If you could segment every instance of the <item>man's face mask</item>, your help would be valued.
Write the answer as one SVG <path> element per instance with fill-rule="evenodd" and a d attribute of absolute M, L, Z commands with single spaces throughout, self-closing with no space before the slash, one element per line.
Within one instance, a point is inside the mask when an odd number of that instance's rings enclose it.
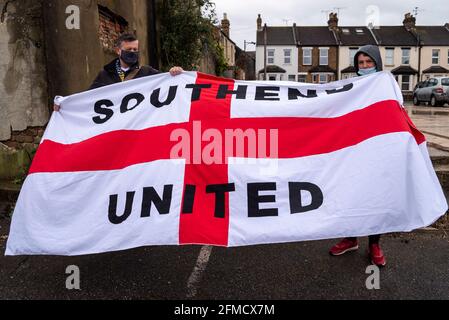
<path fill-rule="evenodd" d="M 132 51 L 121 50 L 121 54 L 120 56 L 123 61 L 127 64 L 131 66 L 137 63 L 139 59 L 139 53 L 137 50 L 136 52 Z"/>
<path fill-rule="evenodd" d="M 362 76 L 370 74 L 377 72 L 376 67 L 370 67 L 372 68 L 359 69 L 358 74 L 360 76 Z"/>

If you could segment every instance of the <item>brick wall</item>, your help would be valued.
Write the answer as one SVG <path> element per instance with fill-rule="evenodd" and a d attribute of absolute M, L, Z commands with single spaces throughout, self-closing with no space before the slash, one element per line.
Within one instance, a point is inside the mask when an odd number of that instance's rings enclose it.
<path fill-rule="evenodd" d="M 303 51 L 301 46 L 298 51 L 298 72 L 306 72 L 308 73 L 306 77 L 306 82 L 312 82 L 312 76 L 309 72 L 310 69 L 319 65 L 319 58 L 320 56 L 319 47 L 312 47 L 312 65 L 303 65 Z M 328 60 L 328 66 L 336 71 L 337 71 L 338 49 L 337 47 L 329 47 Z M 336 80 L 335 75 L 334 75 L 331 81 Z"/>
<path fill-rule="evenodd" d="M 338 57 L 337 59 L 338 53 L 338 47 L 330 47 L 329 50 L 329 67 L 330 67 L 336 71 L 338 72 Z M 335 78 L 334 80 L 336 80 Z"/>
<path fill-rule="evenodd" d="M 104 50 L 113 52 L 115 47 L 115 43 L 119 36 L 123 33 L 128 32 L 128 22 L 122 17 L 114 13 L 105 7 L 99 6 L 99 36 L 100 42 Z"/>
<path fill-rule="evenodd" d="M 19 150 L 23 149 L 32 150 L 38 147 L 44 132 L 45 127 L 30 127 L 23 131 L 13 131 L 11 135 L 11 139 L 1 142 L 5 145 L 11 148 Z"/>

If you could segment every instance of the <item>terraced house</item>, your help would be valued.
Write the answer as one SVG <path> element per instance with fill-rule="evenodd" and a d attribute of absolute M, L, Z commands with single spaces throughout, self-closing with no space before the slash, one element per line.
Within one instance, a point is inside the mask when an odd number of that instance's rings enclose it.
<path fill-rule="evenodd" d="M 407 12 L 401 25 L 368 27 L 364 26 L 339 26 L 337 13 L 330 13 L 327 26 L 298 26 L 294 24 L 290 26 L 262 26 L 262 19 L 259 14 L 257 22 L 256 73 L 259 79 L 276 80 L 286 80 L 315 83 L 323 83 L 356 76 L 353 64 L 353 58 L 359 47 L 368 44 L 376 45 L 380 47 L 385 70 L 389 70 L 395 77 L 398 82 L 405 97 L 410 98 L 414 87 L 418 82 L 434 76 L 449 76 L 449 22 L 442 26 L 417 26 L 415 17 Z M 266 59 L 266 68 L 263 60 Z"/>

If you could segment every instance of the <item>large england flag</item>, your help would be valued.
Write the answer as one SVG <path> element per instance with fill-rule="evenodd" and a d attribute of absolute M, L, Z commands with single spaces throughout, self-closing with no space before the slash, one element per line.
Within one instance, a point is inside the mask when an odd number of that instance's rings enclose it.
<path fill-rule="evenodd" d="M 221 246 L 236 246 L 368 235 L 411 230 L 429 225 L 446 212 L 447 204 L 428 155 L 424 136 L 415 128 L 402 105 L 402 95 L 392 75 L 386 72 L 319 85 L 289 82 L 236 81 L 193 72 L 187 72 L 175 77 L 164 74 L 129 81 L 70 96 L 61 100 L 61 111 L 53 114 L 22 189 L 13 216 L 6 255 L 52 254 L 57 255 L 77 255 L 119 250 L 149 245 L 207 244 Z"/>

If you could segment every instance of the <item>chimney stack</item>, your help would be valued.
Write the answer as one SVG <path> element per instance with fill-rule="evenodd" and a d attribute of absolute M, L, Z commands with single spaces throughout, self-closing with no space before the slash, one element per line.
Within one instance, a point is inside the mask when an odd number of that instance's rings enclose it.
<path fill-rule="evenodd" d="M 403 25 L 406 29 L 408 31 L 412 31 L 410 30 L 415 29 L 416 18 L 410 13 L 406 13 L 403 21 Z"/>
<path fill-rule="evenodd" d="M 328 25 L 330 30 L 337 30 L 338 28 L 338 20 L 337 13 L 335 13 L 331 12 L 329 15 Z"/>
<path fill-rule="evenodd" d="M 230 23 L 228 19 L 227 20 L 227 15 L 225 12 L 224 15 L 222 22 L 221 20 L 221 28 L 223 33 L 228 37 L 230 37 Z"/>

